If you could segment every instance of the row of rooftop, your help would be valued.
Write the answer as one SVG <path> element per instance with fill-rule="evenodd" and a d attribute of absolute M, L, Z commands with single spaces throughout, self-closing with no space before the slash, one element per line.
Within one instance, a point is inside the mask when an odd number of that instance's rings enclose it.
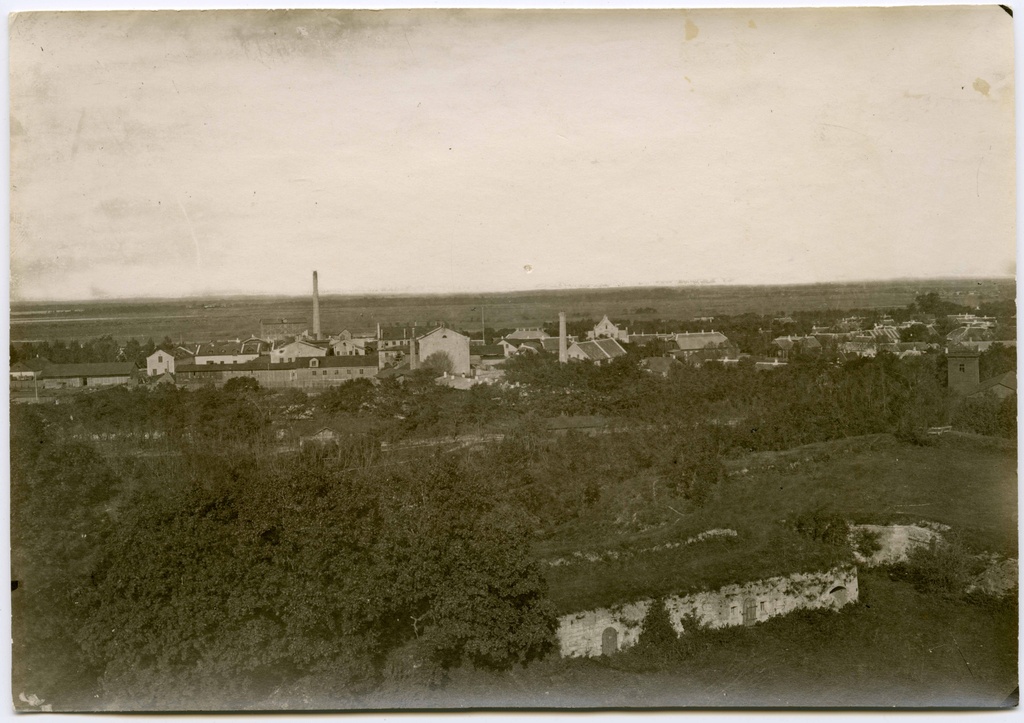
<path fill-rule="evenodd" d="M 441 325 L 426 329 L 420 325 L 377 326 L 375 332 L 354 333 L 347 330 L 318 339 L 304 330 L 296 336 L 281 336 L 276 339 L 252 338 L 180 345 L 172 349 L 157 349 L 146 360 L 145 378 L 179 382 L 221 382 L 233 376 L 249 375 L 269 386 L 323 387 L 356 378 L 401 377 L 428 363 L 431 355 L 442 354 L 448 359 L 439 369 L 445 379 L 493 379 L 500 375 L 497 369 L 505 359 L 521 354 L 562 354 L 563 337 L 551 337 L 540 327 L 520 327 L 491 345 Z M 564 361 L 577 360 L 599 364 L 626 355 L 623 343 L 642 346 L 658 341 L 666 346 L 662 357 L 699 364 L 707 359 L 733 363 L 744 356 L 722 331 L 633 333 L 604 316 L 582 340 L 564 333 Z M 815 327 L 816 334 L 779 336 L 772 340 L 772 358 L 756 360 L 760 368 L 775 368 L 785 363 L 793 352 L 819 353 L 826 344 L 833 343 L 841 359 L 874 355 L 883 350 L 903 356 L 918 355 L 939 347 L 933 325 L 924 324 L 934 335 L 935 341 L 901 342 L 901 330 L 921 321 L 893 325 L 875 324 L 872 328 L 846 332 Z M 126 382 L 143 375 L 131 362 L 56 365 L 40 359 L 17 363 L 11 370 L 11 382 L 43 382 L 44 388 L 86 387 Z M 991 331 L 967 315 L 958 315 L 957 320 L 971 322 L 946 336 L 948 344 L 981 351 L 991 344 Z M 664 364 L 647 364 L 652 371 L 665 369 Z M 840 321 L 843 326 L 860 321 L 855 317 Z"/>
<path fill-rule="evenodd" d="M 11 389 L 42 386 L 46 389 L 94 387 L 135 382 L 141 378 L 158 383 L 221 383 L 236 377 L 248 376 L 269 387 L 324 388 L 358 378 L 401 377 L 423 367 L 435 369 L 441 382 L 461 387 L 500 378 L 503 360 L 524 354 L 557 354 L 560 362 L 578 361 L 599 364 L 627 355 L 623 344 L 643 346 L 657 342 L 665 345 L 660 356 L 667 360 L 697 363 L 712 359 L 733 364 L 745 356 L 722 331 L 635 333 L 604 316 L 581 340 L 566 333 L 565 313 L 559 313 L 559 335 L 551 338 L 541 327 L 520 327 L 491 345 L 439 324 L 380 326 L 369 332 L 344 331 L 326 336 L 321 333 L 317 272 L 313 272 L 313 332 L 304 323 L 280 319 L 260 320 L 260 337 L 189 344 L 154 351 L 147 359 L 144 372 L 128 361 L 96 364 L 51 364 L 42 358 L 18 363 L 11 367 Z M 755 360 L 759 368 L 775 368 L 786 363 L 793 352 L 818 353 L 824 344 L 834 344 L 840 358 L 871 356 L 884 349 L 903 356 L 923 353 L 938 346 L 934 316 L 897 324 L 888 316 L 867 330 L 862 317 L 851 316 L 829 327 L 815 326 L 808 336 L 785 335 L 772 339 L 772 358 Z M 962 325 L 947 336 L 947 342 L 961 349 L 991 344 L 995 318 L 958 313 L 947 320 Z M 901 331 L 920 324 L 934 340 L 903 343 Z M 648 370 L 655 371 L 666 365 L 647 361 Z M 774 322 L 793 323 L 790 317 L 778 317 Z M 714 322 L 714 317 L 700 317 L 700 322 Z"/>

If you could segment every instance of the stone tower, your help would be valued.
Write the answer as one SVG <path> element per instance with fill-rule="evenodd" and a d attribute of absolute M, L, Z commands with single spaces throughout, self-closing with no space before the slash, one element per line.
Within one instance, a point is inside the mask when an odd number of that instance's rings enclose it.
<path fill-rule="evenodd" d="M 979 384 L 980 380 L 979 358 L 980 354 L 976 351 L 964 349 L 952 349 L 947 353 L 948 387 L 953 394 L 963 394 Z"/>

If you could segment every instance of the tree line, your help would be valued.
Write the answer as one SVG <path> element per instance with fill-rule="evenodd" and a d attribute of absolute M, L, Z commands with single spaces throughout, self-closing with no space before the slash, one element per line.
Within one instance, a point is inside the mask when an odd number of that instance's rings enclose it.
<path fill-rule="evenodd" d="M 157 349 L 170 350 L 177 345 L 167 336 L 158 345 L 151 337 L 143 341 L 133 338 L 120 342 L 109 334 L 94 339 L 81 341 L 73 340 L 66 342 L 62 340 L 10 343 L 10 362 L 12 366 L 18 362 L 41 358 L 57 364 L 117 362 L 115 361 L 131 361 L 144 368 L 148 357 Z"/>

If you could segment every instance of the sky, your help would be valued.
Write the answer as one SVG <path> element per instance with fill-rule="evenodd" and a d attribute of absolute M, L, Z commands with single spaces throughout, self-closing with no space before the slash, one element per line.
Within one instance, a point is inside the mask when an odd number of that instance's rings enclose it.
<path fill-rule="evenodd" d="M 11 301 L 231 294 L 305 294 L 317 268 L 321 293 L 470 292 L 601 286 L 788 283 L 1015 274 L 1015 170 L 1012 20 L 993 5 L 971 7 L 609 11 L 290 11 L 22 13 L 10 24 Z"/>

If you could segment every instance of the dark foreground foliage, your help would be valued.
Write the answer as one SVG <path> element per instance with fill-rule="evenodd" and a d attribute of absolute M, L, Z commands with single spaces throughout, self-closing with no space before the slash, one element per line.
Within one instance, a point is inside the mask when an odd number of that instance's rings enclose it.
<path fill-rule="evenodd" d="M 551 646 L 554 618 L 541 577 L 529 554 L 526 530 L 516 509 L 470 458 L 454 455 L 422 461 L 419 465 L 337 472 L 353 465 L 342 453 L 311 449 L 272 467 L 245 457 L 194 462 L 179 485 L 135 487 L 115 509 L 107 503 L 125 484 L 89 445 L 52 441 L 39 449 L 15 439 L 14 532 L 19 554 L 13 562 L 25 585 L 16 612 L 19 670 L 37 696 L 51 700 L 67 699 L 69 681 L 79 681 L 78 695 L 94 690 L 108 704 L 144 709 L 235 708 L 311 677 L 328 678 L 335 687 L 355 694 L 373 689 L 394 662 L 396 650 L 412 654 L 410 665 L 439 671 L 465 663 L 499 670 L 542 656 Z"/>
<path fill-rule="evenodd" d="M 970 552 L 961 539 L 955 534 L 947 534 L 943 539 L 934 539 L 927 545 L 920 545 L 910 551 L 906 560 L 891 566 L 890 573 L 893 579 L 910 583 L 920 592 L 957 599 L 965 599 L 970 582 L 982 572 L 985 566 L 985 561 Z"/>

